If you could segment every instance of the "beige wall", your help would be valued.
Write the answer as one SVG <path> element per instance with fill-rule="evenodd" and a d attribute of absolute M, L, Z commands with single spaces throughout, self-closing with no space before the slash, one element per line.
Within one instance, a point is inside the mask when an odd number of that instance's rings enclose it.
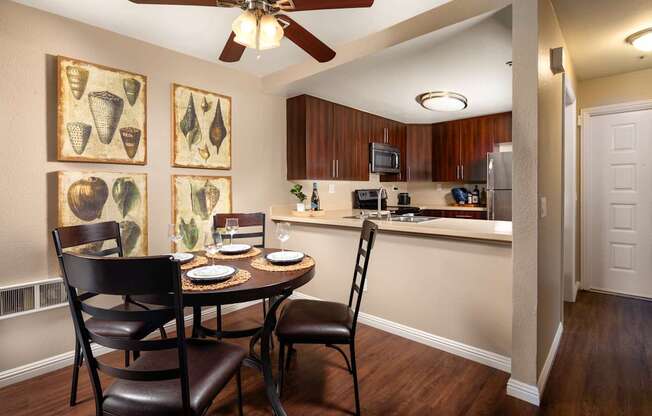
<path fill-rule="evenodd" d="M 637 71 L 600 78 L 588 80 L 584 80 L 579 83 L 578 100 L 579 108 L 587 108 L 621 103 L 652 99 L 652 68 L 650 69 Z"/>
<path fill-rule="evenodd" d="M 538 187 L 539 197 L 545 197 L 547 201 L 547 217 L 539 219 L 538 274 L 538 318 L 537 374 L 539 374 L 549 353 L 552 342 L 562 318 L 563 305 L 562 300 L 563 195 L 563 74 L 554 75 L 550 69 L 550 49 L 564 46 L 566 76 L 576 91 L 576 83 L 572 65 L 555 12 L 549 0 L 539 0 L 539 100 Z"/>
<path fill-rule="evenodd" d="M 259 79 L 220 66 L 7 1 L 0 3 L 0 116 L 4 149 L 0 154 L 0 190 L 4 197 L 0 199 L 0 210 L 3 218 L 0 237 L 0 286 L 57 276 L 59 272 L 53 253 L 49 232 L 55 224 L 56 189 L 52 173 L 61 170 L 99 170 L 149 173 L 149 245 L 151 254 L 169 251 L 166 226 L 171 219 L 170 174 L 232 175 L 234 211 L 264 210 L 274 204 L 291 202 L 285 177 L 285 102 L 283 98 L 261 94 Z M 61 163 L 55 161 L 55 56 L 60 54 L 148 75 L 148 165 L 140 167 L 107 164 Z M 233 171 L 220 171 L 170 168 L 170 86 L 173 81 L 233 96 Z M 58 310 L 0 321 L 0 371 L 71 350 L 73 346 L 72 328 L 66 307 Z"/>
<path fill-rule="evenodd" d="M 510 245 L 474 241 L 422 237 L 380 232 L 374 247 L 368 273 L 368 289 L 363 295 L 362 311 L 388 320 L 505 356 L 511 357 L 512 287 L 512 251 Z M 288 243 L 289 247 L 307 251 L 315 258 L 318 266 L 315 278 L 298 292 L 328 300 L 347 302 L 352 280 L 355 258 L 360 230 L 294 223 L 292 237 Z"/>

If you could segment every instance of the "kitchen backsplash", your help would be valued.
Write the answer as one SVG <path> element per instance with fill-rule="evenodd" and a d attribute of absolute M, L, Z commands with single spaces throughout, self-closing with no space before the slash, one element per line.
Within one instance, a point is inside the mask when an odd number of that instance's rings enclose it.
<path fill-rule="evenodd" d="M 388 201 L 389 205 L 397 205 L 398 193 L 403 192 L 408 192 L 408 185 L 405 183 L 397 183 L 385 182 L 381 183 L 377 174 L 370 174 L 370 180 L 365 182 L 355 181 L 313 181 L 309 180 L 303 181 L 293 181 L 289 183 L 288 189 L 295 183 L 303 185 L 303 192 L 307 195 L 309 200 L 312 190 L 312 186 L 313 182 L 317 182 L 322 209 L 352 209 L 352 192 L 357 189 L 377 189 L 382 185 L 388 192 Z M 328 192 L 331 185 L 333 188 L 333 193 Z"/>

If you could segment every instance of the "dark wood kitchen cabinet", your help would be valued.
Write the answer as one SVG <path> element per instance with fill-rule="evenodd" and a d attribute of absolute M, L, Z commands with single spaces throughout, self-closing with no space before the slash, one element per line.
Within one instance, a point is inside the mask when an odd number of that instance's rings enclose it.
<path fill-rule="evenodd" d="M 496 144 L 501 143 L 505 143 L 512 142 L 512 112 L 507 112 L 494 115 L 494 141 Z"/>
<path fill-rule="evenodd" d="M 433 175 L 432 180 L 436 182 L 459 182 L 478 183 L 486 181 L 486 167 L 487 153 L 493 152 L 495 129 L 494 116 L 491 115 L 440 123 L 433 126 L 433 150 L 432 163 Z"/>
<path fill-rule="evenodd" d="M 487 220 L 487 212 L 485 211 L 456 210 L 452 210 L 423 210 L 420 215 L 433 217 L 446 218 L 475 219 L 480 220 Z"/>
<path fill-rule="evenodd" d="M 427 181 L 432 181 L 432 159 L 433 129 L 431 125 L 427 124 L 411 124 L 406 126 L 406 152 L 403 159 L 406 166 L 406 178 L 408 182 Z"/>
<path fill-rule="evenodd" d="M 399 149 L 401 154 L 400 173 L 396 174 L 384 174 L 380 175 L 380 182 L 404 182 L 407 178 L 407 167 L 405 162 L 407 150 L 406 149 L 406 143 L 407 125 L 391 120 L 385 119 L 385 143 Z"/>
<path fill-rule="evenodd" d="M 368 141 L 362 134 L 362 112 L 308 95 L 301 95 L 287 100 L 287 180 L 319 179 L 326 180 L 358 180 L 365 181 L 369 179 L 368 164 Z"/>

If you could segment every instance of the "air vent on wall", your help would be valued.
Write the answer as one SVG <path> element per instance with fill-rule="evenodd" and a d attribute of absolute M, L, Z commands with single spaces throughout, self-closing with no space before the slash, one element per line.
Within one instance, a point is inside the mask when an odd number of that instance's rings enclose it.
<path fill-rule="evenodd" d="M 61 278 L 57 278 L 4 287 L 0 287 L 0 320 L 25 314 L 40 311 L 56 308 L 66 305 L 67 301 L 67 296 L 63 282 Z"/>

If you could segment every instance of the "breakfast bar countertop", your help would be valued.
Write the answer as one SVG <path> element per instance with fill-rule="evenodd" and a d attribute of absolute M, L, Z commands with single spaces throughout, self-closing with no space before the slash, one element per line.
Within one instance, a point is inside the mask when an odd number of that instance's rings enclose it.
<path fill-rule="evenodd" d="M 512 223 L 507 221 L 500 221 L 478 220 L 451 218 L 439 218 L 419 223 L 408 223 L 396 221 L 380 220 L 371 219 L 379 225 L 381 231 L 436 237 L 444 237 L 462 239 L 482 240 L 490 242 L 512 243 Z M 356 218 L 346 218 L 358 214 L 359 210 L 344 209 L 326 210 L 319 216 L 294 216 L 289 206 L 276 206 L 271 208 L 271 221 L 284 221 L 292 223 L 297 223 L 350 228 L 361 228 L 363 220 Z"/>

